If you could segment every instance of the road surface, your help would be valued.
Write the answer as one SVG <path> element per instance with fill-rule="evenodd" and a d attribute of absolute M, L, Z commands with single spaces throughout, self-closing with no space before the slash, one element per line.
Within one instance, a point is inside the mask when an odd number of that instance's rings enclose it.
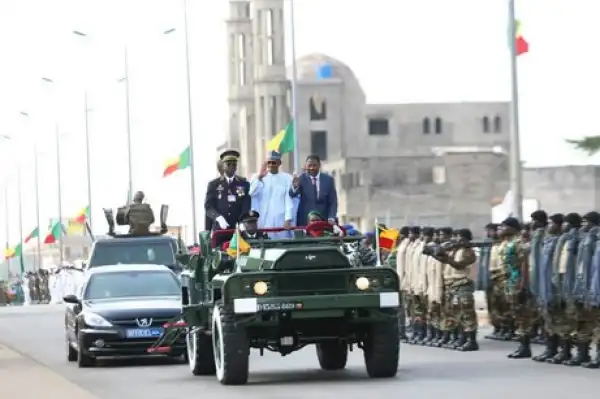
<path fill-rule="evenodd" d="M 261 358 L 255 351 L 251 358 L 251 376 L 248 386 L 221 387 L 214 377 L 193 377 L 185 364 L 155 359 L 132 361 L 109 362 L 93 369 L 79 369 L 73 364 L 66 361 L 64 345 L 63 312 L 62 305 L 36 305 L 38 306 L 0 308 L 0 345 L 0 375 L 3 390 L 7 385 L 19 386 L 22 391 L 19 399 L 40 398 L 35 390 L 41 385 L 48 385 L 49 393 L 56 393 L 56 397 L 86 399 L 142 398 L 147 399 L 172 399 L 208 397 L 212 399 L 307 399 L 359 399 L 378 397 L 398 398 L 491 399 L 529 399 L 533 398 L 562 399 L 572 393 L 582 397 L 596 397 L 600 391 L 600 371 L 540 364 L 527 360 L 508 360 L 505 355 L 514 347 L 513 343 L 482 341 L 482 351 L 471 353 L 461 353 L 442 349 L 417 347 L 406 345 L 402 347 L 400 371 L 397 378 L 384 380 L 370 380 L 366 377 L 360 349 L 351 354 L 348 369 L 340 372 L 324 372 L 319 369 L 314 348 L 310 347 L 286 357 L 270 353 Z"/>

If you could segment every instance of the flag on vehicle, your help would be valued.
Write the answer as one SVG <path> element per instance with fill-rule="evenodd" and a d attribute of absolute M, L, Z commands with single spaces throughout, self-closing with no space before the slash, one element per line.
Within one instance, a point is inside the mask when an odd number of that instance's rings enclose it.
<path fill-rule="evenodd" d="M 88 218 L 90 209 L 89 210 L 89 206 L 85 206 L 87 207 L 81 209 L 77 214 L 75 218 L 75 222 L 82 224 L 85 223 Z"/>
<path fill-rule="evenodd" d="M 177 171 L 185 169 L 191 166 L 191 147 L 188 147 L 182 151 L 178 157 L 167 161 L 166 166 L 163 172 L 163 177 L 167 177 Z"/>
<path fill-rule="evenodd" d="M 267 151 L 272 152 L 277 152 L 282 155 L 286 153 L 294 152 L 294 143 L 295 139 L 294 122 L 292 119 L 284 128 L 267 143 Z"/>
<path fill-rule="evenodd" d="M 49 232 L 45 238 L 44 241 L 45 244 L 51 244 L 56 242 L 61 237 L 62 231 L 62 227 L 60 221 L 53 223 Z"/>
<path fill-rule="evenodd" d="M 235 257 L 239 254 L 244 254 L 249 252 L 251 248 L 249 244 L 243 239 L 238 228 L 230 241 L 229 246 L 227 250 L 228 255 Z"/>
<path fill-rule="evenodd" d="M 31 233 L 24 238 L 24 243 L 28 243 L 31 239 L 36 238 L 39 236 L 39 228 L 37 227 L 31 231 Z"/>
<path fill-rule="evenodd" d="M 400 235 L 399 229 L 394 229 L 382 228 L 380 225 L 379 230 L 379 247 L 384 250 L 391 251 L 395 248 L 398 239 Z"/>

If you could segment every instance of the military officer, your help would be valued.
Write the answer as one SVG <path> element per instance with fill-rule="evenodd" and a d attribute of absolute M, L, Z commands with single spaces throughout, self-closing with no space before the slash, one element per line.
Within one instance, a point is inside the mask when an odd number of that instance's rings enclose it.
<path fill-rule="evenodd" d="M 250 211 L 250 212 L 243 214 L 240 221 L 244 224 L 244 231 L 241 232 L 241 235 L 244 240 L 255 239 L 270 239 L 267 233 L 258 230 L 258 219 L 261 215 L 255 211 Z"/>
<path fill-rule="evenodd" d="M 154 214 L 149 204 L 143 203 L 145 196 L 142 191 L 139 191 L 134 194 L 133 201 L 125 210 L 126 214 L 126 219 L 130 226 L 130 234 L 149 234 L 150 225 L 155 222 Z"/>
<path fill-rule="evenodd" d="M 209 182 L 204 203 L 205 213 L 212 221 L 212 230 L 219 230 L 234 229 L 242 215 L 249 212 L 251 207 L 251 198 L 249 195 L 249 183 L 245 177 L 236 175 L 238 160 L 240 156 L 239 152 L 235 150 L 226 150 L 220 155 L 220 159 L 223 163 L 223 174 L 219 177 Z M 217 237 L 217 245 L 230 240 L 233 233 L 222 234 Z"/>

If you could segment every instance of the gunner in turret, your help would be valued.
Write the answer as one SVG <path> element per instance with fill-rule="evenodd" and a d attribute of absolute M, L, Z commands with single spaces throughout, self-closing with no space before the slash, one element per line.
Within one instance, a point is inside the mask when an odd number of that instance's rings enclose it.
<path fill-rule="evenodd" d="M 142 191 L 137 191 L 134 196 L 132 203 L 128 205 L 126 212 L 128 222 L 130 227 L 129 234 L 138 235 L 150 234 L 150 225 L 155 222 L 154 214 L 152 209 L 149 204 L 143 203 L 145 196 Z"/>

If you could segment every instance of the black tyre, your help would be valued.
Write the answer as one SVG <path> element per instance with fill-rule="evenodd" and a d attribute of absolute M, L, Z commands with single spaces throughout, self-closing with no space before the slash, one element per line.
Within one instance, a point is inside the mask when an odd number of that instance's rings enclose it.
<path fill-rule="evenodd" d="M 337 341 L 331 341 L 315 345 L 320 366 L 324 370 L 340 370 L 346 367 L 348 355 L 348 347 L 346 343 Z"/>
<path fill-rule="evenodd" d="M 77 364 L 79 368 L 92 367 L 95 363 L 95 359 L 92 357 L 83 353 L 83 345 L 81 337 L 78 337 L 78 342 L 77 359 Z"/>
<path fill-rule="evenodd" d="M 65 332 L 65 341 L 66 345 L 67 359 L 69 362 L 73 362 L 77 360 L 78 356 L 78 353 L 76 349 L 74 349 L 70 341 L 70 339 L 68 333 L 69 332 Z"/>
<path fill-rule="evenodd" d="M 399 359 L 400 344 L 398 331 L 399 332 L 397 320 L 393 320 L 379 323 L 373 323 L 370 327 L 366 338 L 363 345 L 365 363 L 368 375 L 372 378 L 389 378 L 393 377 L 397 374 Z"/>
<path fill-rule="evenodd" d="M 242 385 L 247 383 L 249 371 L 249 343 L 245 329 L 235 327 L 234 313 L 224 309 L 223 305 L 219 304 L 213 309 L 212 326 L 212 339 L 217 378 L 222 385 Z"/>
<path fill-rule="evenodd" d="M 213 352 L 213 345 L 210 336 L 198 332 L 186 335 L 187 352 L 186 357 L 192 374 L 197 376 L 202 375 L 215 375 L 215 360 Z"/>

